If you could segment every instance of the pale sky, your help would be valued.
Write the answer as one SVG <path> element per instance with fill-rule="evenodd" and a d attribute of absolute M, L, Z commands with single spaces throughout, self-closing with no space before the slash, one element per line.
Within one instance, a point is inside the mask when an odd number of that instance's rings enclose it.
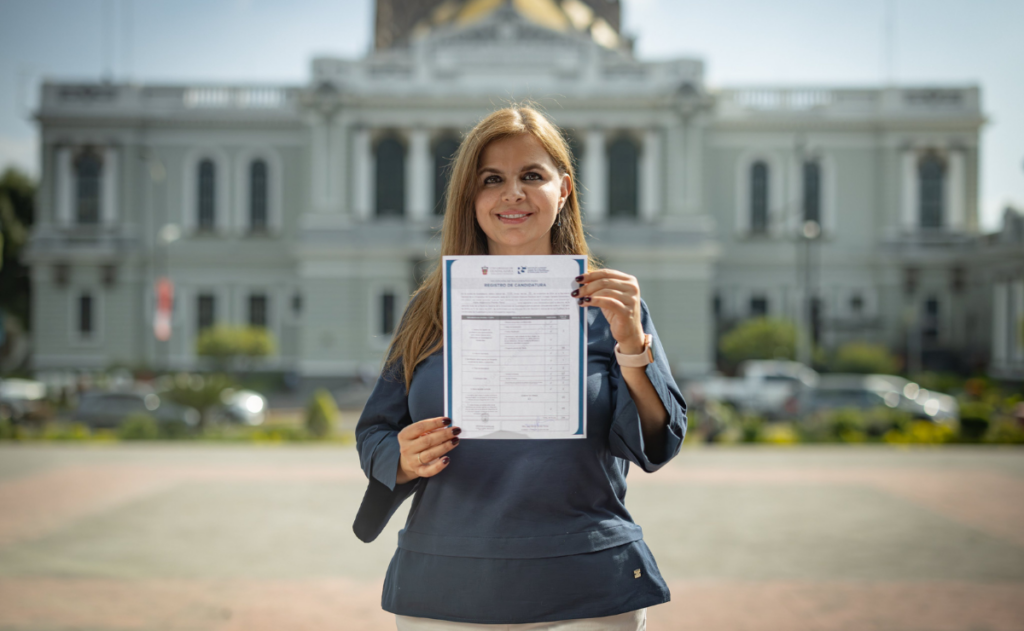
<path fill-rule="evenodd" d="M 881 86 L 889 76 L 899 84 L 978 84 L 982 89 L 983 107 L 989 121 L 982 134 L 981 192 L 982 224 L 987 231 L 998 228 L 1005 204 L 1024 205 L 1024 0 L 674 0 L 624 0 L 624 31 L 636 37 L 639 58 L 699 57 L 705 61 L 707 83 L 713 87 L 752 85 Z M 0 169 L 11 163 L 37 174 L 37 134 L 30 117 L 40 78 L 96 80 L 109 73 L 115 81 L 163 82 L 214 81 L 300 84 L 307 80 L 309 59 L 316 54 L 361 57 L 370 48 L 373 0 L 0 0 Z M 886 64 L 885 26 L 888 7 L 892 7 L 892 52 Z"/>

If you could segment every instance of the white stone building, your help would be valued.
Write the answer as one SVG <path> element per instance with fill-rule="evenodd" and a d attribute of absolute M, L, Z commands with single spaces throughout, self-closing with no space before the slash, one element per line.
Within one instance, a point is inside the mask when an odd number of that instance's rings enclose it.
<path fill-rule="evenodd" d="M 573 141 L 590 244 L 605 264 L 637 275 L 678 378 L 714 369 L 716 333 L 751 315 L 765 314 L 805 321 L 810 315 L 817 341 L 828 348 L 851 339 L 876 340 L 933 364 L 984 364 L 991 355 L 992 285 L 978 258 L 978 139 L 984 119 L 977 86 L 707 89 L 700 59 L 647 62 L 635 58 L 615 27 L 578 0 L 431 2 L 403 45 L 379 48 L 362 59 L 315 58 L 307 85 L 280 86 L 47 83 L 38 109 L 42 159 L 39 215 L 29 254 L 34 284 L 34 362 L 37 369 L 142 365 L 182 368 L 194 366 L 197 331 L 216 322 L 265 324 L 279 341 L 266 369 L 294 371 L 310 380 L 374 373 L 409 295 L 436 254 L 445 168 L 463 133 L 487 113 L 513 99 L 534 99 Z M 170 343 L 156 342 L 152 332 L 155 278 L 167 273 L 177 289 Z M 164 246 L 157 235 L 165 224 L 181 226 L 182 238 Z M 812 243 L 800 238 L 807 220 L 821 226 Z M 802 308 L 809 287 L 814 307 Z"/>

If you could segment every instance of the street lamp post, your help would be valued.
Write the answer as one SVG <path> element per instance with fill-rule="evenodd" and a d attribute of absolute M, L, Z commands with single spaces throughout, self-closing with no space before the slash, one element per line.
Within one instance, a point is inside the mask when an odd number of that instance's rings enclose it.
<path fill-rule="evenodd" d="M 808 366 L 812 366 L 813 358 L 813 326 L 814 322 L 813 293 L 813 258 L 814 248 L 821 234 L 820 224 L 814 220 L 805 220 L 802 225 L 800 236 L 804 246 L 804 261 L 802 314 L 803 326 L 799 327 L 798 338 L 798 361 Z"/>

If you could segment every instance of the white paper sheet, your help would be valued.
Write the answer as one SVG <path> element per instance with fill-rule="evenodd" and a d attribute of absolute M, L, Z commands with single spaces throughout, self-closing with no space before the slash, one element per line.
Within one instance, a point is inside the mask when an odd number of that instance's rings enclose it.
<path fill-rule="evenodd" d="M 545 439 L 586 438 L 586 375 L 587 331 L 585 311 L 570 294 L 578 285 L 574 278 L 587 271 L 585 256 L 552 256 L 444 256 L 444 311 L 445 413 L 463 430 L 460 439 Z"/>

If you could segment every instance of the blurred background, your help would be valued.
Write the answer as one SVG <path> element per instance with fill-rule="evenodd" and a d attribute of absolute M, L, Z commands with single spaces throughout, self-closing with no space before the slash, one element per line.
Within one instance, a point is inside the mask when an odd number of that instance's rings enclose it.
<path fill-rule="evenodd" d="M 347 531 L 362 488 L 351 433 L 410 294 L 436 261 L 449 165 L 464 133 L 490 111 L 513 102 L 533 102 L 561 128 L 571 147 L 590 247 L 605 265 L 636 275 L 690 409 L 689 451 L 654 482 L 638 481 L 630 503 L 679 598 L 651 618 L 665 628 L 1024 628 L 1024 486 L 1024 333 L 1024 38 L 1024 4 L 1011 0 L 730 1 L 609 0 L 306 0 L 294 1 L 0 0 L 0 508 L 0 629 L 277 627 L 387 628 L 376 603 L 396 524 L 373 546 L 358 545 Z"/>

